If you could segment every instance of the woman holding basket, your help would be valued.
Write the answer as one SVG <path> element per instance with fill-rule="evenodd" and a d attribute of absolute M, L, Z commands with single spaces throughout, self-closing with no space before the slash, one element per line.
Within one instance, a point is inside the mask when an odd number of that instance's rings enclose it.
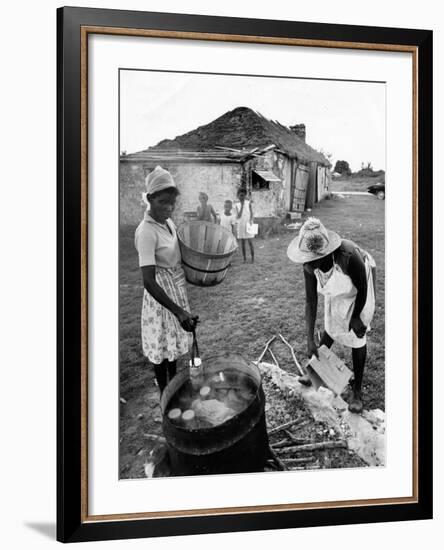
<path fill-rule="evenodd" d="M 191 314 L 186 289 L 185 277 L 181 264 L 181 255 L 175 226 L 170 217 L 174 209 L 179 192 L 171 175 L 168 171 L 158 166 L 146 177 L 146 199 L 148 207 L 141 222 L 135 231 L 135 245 L 138 253 L 144 288 L 141 322 L 143 354 L 153 366 L 160 393 L 176 373 L 176 362 L 179 357 L 188 353 L 191 341 L 190 336 L 198 321 L 198 317 Z"/>

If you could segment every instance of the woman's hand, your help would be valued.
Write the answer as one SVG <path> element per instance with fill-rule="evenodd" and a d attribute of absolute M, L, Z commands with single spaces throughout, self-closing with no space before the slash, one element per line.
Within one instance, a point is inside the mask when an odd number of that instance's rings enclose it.
<path fill-rule="evenodd" d="M 319 358 L 318 349 L 314 341 L 315 340 L 310 340 L 307 344 L 307 355 L 310 359 L 314 354 L 317 358 Z"/>
<path fill-rule="evenodd" d="M 193 332 L 199 320 L 198 316 L 193 316 L 188 312 L 184 310 L 183 310 L 177 314 L 177 319 L 178 319 L 181 326 L 185 331 L 189 332 Z"/>
<path fill-rule="evenodd" d="M 360 317 L 352 317 L 348 328 L 354 332 L 358 338 L 362 338 L 365 334 L 367 330 L 367 328 L 363 323 Z"/>

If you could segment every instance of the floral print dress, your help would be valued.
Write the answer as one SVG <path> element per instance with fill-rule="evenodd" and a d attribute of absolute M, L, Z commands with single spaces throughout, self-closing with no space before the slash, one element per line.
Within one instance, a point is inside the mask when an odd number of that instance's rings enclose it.
<path fill-rule="evenodd" d="M 188 353 L 191 343 L 191 334 L 183 330 L 178 320 L 172 313 L 153 298 L 148 292 L 144 289 L 141 321 L 143 353 L 152 364 L 160 364 L 163 360 L 174 361 L 181 356 Z M 190 311 L 186 290 L 185 276 L 182 267 L 179 265 L 174 268 L 166 268 L 156 267 L 156 281 L 170 298 L 183 309 Z"/>

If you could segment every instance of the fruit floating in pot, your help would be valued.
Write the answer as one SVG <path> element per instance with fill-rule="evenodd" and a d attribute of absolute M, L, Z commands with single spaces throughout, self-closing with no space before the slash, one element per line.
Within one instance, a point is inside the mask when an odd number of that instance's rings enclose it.
<path fill-rule="evenodd" d="M 211 388 L 208 386 L 204 386 L 200 389 L 200 393 L 199 391 L 201 397 L 204 398 L 208 397 L 211 391 Z"/>
<path fill-rule="evenodd" d="M 195 416 L 195 412 L 193 410 L 189 409 L 182 414 L 182 419 L 187 422 L 193 420 Z"/>
<path fill-rule="evenodd" d="M 168 414 L 169 419 L 174 420 L 178 420 L 182 414 L 182 413 L 181 409 L 177 408 L 173 408 L 175 409 L 171 409 Z"/>

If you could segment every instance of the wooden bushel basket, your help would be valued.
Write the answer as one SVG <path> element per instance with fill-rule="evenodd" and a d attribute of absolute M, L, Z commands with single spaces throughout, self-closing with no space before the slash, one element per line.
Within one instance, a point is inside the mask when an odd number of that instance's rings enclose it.
<path fill-rule="evenodd" d="M 231 232 L 214 223 L 202 221 L 185 222 L 178 228 L 177 233 L 181 251 L 183 267 L 187 281 L 198 286 L 212 286 L 221 283 L 225 277 L 231 258 L 237 247 L 237 240 Z"/>

